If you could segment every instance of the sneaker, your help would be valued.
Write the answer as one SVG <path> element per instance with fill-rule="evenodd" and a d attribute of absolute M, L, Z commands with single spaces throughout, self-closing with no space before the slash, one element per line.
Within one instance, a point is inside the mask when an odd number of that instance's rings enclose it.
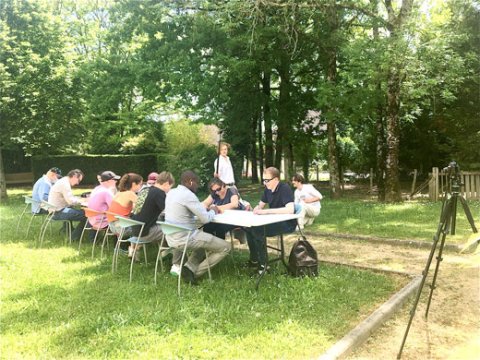
<path fill-rule="evenodd" d="M 173 276 L 179 276 L 180 274 L 180 270 L 181 270 L 179 265 L 177 264 L 173 264 L 170 270 L 170 274 Z"/>
<path fill-rule="evenodd" d="M 198 285 L 198 283 L 193 272 L 186 266 L 183 266 L 181 273 L 182 278 L 191 285 L 193 286 Z"/>
<path fill-rule="evenodd" d="M 268 264 L 265 271 L 264 268 L 265 270 L 265 264 L 264 266 L 263 264 L 258 266 L 258 274 L 260 275 L 265 272 L 265 273 L 269 273 L 271 270 L 270 266 Z"/>

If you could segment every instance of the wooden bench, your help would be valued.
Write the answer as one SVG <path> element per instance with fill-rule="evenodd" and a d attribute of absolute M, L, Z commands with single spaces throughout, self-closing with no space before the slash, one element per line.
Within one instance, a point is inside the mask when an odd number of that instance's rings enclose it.
<path fill-rule="evenodd" d="M 25 172 L 23 173 L 19 173 L 5 174 L 6 183 L 7 185 L 16 184 L 32 184 L 34 180 L 33 172 Z"/>

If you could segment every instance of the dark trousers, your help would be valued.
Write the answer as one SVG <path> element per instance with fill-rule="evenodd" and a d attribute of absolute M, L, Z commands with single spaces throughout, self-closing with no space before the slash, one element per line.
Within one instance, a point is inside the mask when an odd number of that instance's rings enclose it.
<path fill-rule="evenodd" d="M 54 220 L 60 220 L 79 221 L 79 224 L 75 228 L 72 233 L 72 240 L 76 241 L 80 239 L 81 234 L 87 220 L 87 219 L 83 210 L 76 209 L 72 208 L 65 208 L 60 211 L 56 212 L 52 218 Z"/>
<path fill-rule="evenodd" d="M 225 239 L 226 235 L 226 233 L 235 228 L 237 226 L 225 224 L 212 223 L 208 223 L 203 226 L 203 231 L 210 234 L 222 239 Z"/>
<path fill-rule="evenodd" d="M 250 261 L 257 262 L 261 264 L 265 264 L 267 260 L 267 254 L 266 250 L 265 237 L 272 236 L 294 232 L 296 224 L 288 221 L 281 222 L 270 224 L 263 226 L 254 227 L 248 228 L 244 228 L 247 234 L 247 239 L 248 245 L 250 252 Z"/>

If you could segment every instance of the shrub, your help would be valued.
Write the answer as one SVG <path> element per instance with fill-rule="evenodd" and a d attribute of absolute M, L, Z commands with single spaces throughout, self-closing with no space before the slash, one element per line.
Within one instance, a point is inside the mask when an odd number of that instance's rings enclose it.
<path fill-rule="evenodd" d="M 96 176 L 99 171 L 110 170 L 120 175 L 129 172 L 134 172 L 140 174 L 146 179 L 149 173 L 163 168 L 163 157 L 156 154 L 143 154 L 141 155 L 67 155 L 35 156 L 32 157 L 32 169 L 35 180 L 43 174 L 51 167 L 59 167 L 65 176 L 71 169 L 80 169 L 86 174 L 82 184 L 97 184 Z"/>
<path fill-rule="evenodd" d="M 214 169 L 213 168 L 213 163 L 215 160 L 216 154 L 216 150 L 213 146 L 201 143 L 189 148 L 183 149 L 176 155 L 166 155 L 165 157 L 166 169 L 173 174 L 177 183 L 179 183 L 181 173 L 187 170 L 192 170 L 200 177 L 201 183 L 201 188 L 205 189 L 209 181 L 213 176 Z"/>

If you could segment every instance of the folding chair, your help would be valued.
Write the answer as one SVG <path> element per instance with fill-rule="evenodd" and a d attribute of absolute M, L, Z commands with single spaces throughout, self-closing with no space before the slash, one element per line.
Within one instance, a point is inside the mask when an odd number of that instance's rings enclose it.
<path fill-rule="evenodd" d="M 136 245 L 132 256 L 130 268 L 130 281 L 131 283 L 133 272 L 133 265 L 135 261 L 135 256 L 139 245 L 145 245 L 150 243 L 153 241 L 147 241 L 141 240 L 142 233 L 144 228 L 145 224 L 144 222 L 138 221 L 128 218 L 122 216 L 116 215 L 115 217 L 119 223 L 118 224 L 121 228 L 121 230 L 114 250 L 112 266 L 112 272 L 115 272 L 118 266 L 118 259 L 121 242 L 129 242 L 134 245 Z M 123 239 L 126 229 L 133 226 L 137 226 L 141 226 L 138 236 L 133 236 L 127 239 Z M 147 247 L 143 246 L 145 259 L 145 263 L 147 263 L 147 255 L 146 248 Z"/>
<path fill-rule="evenodd" d="M 83 208 L 85 215 L 87 218 L 87 220 L 81 234 L 79 241 L 79 253 L 80 255 L 81 245 L 84 233 L 87 231 L 95 231 L 95 235 L 92 247 L 92 258 L 93 260 L 95 247 L 99 232 L 105 230 L 106 232 L 106 227 L 97 227 L 90 224 L 88 218 L 92 217 L 101 216 L 100 226 L 101 225 L 105 222 L 106 222 L 106 217 L 105 212 L 99 211 L 89 208 Z M 108 228 L 108 223 L 107 226 Z"/>
<path fill-rule="evenodd" d="M 40 206 L 41 202 L 36 200 L 31 197 L 27 196 L 23 196 L 24 198 L 25 206 L 21 214 L 17 223 L 16 232 L 18 235 L 20 225 L 24 216 L 29 208 L 34 204 Z M 32 224 L 34 218 L 43 216 L 46 214 L 42 213 L 31 213 L 31 216 L 28 224 L 26 236 L 28 238 L 29 231 Z"/>
<path fill-rule="evenodd" d="M 170 250 L 170 248 L 166 240 L 166 236 L 164 232 L 162 238 L 162 239 L 159 245 L 159 247 L 156 260 L 155 269 L 155 274 L 154 278 L 155 286 L 157 283 L 158 263 L 160 262 L 161 268 L 162 273 L 164 268 L 163 265 L 163 260 L 162 251 L 169 250 Z M 162 231 L 163 233 L 163 229 L 162 227 Z"/>
<path fill-rule="evenodd" d="M 187 227 L 181 225 L 175 224 L 159 221 L 156 222 L 161 226 L 162 231 L 165 236 L 174 234 L 179 232 L 183 232 L 187 231 L 188 233 L 185 243 L 181 260 L 180 267 L 180 273 L 178 277 L 178 283 L 177 287 L 178 295 L 181 296 L 181 287 L 180 287 L 182 275 L 183 266 L 186 254 L 188 248 L 188 244 L 194 231 L 198 229 L 191 229 Z M 209 265 L 208 267 L 208 273 L 209 279 L 211 282 L 211 273 Z M 208 252 L 205 252 L 207 261 L 208 265 Z"/>
<path fill-rule="evenodd" d="M 40 248 L 43 243 L 46 230 L 49 224 L 50 226 L 52 221 L 57 221 L 61 222 L 66 225 L 66 234 L 67 238 L 70 243 L 72 242 L 72 226 L 70 220 L 57 220 L 53 219 L 54 214 L 55 216 L 56 207 L 48 202 L 42 200 L 41 207 L 48 212 L 43 223 L 41 228 L 39 237 L 40 241 Z"/>

